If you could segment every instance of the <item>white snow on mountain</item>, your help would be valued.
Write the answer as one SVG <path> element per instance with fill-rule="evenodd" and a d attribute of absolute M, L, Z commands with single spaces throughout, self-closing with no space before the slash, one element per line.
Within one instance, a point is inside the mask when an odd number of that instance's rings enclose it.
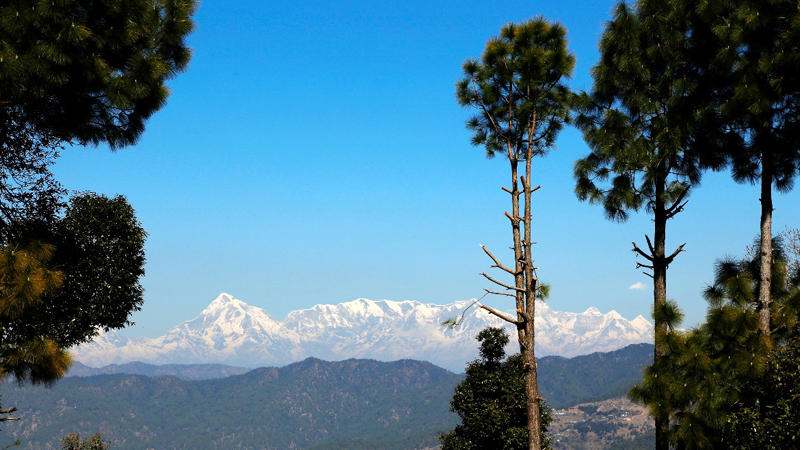
<path fill-rule="evenodd" d="M 125 340 L 113 332 L 103 333 L 91 342 L 71 349 L 75 358 L 85 364 L 95 366 L 140 361 L 156 364 L 178 364 L 221 363 L 248 367 L 285 365 L 312 356 L 327 360 L 366 358 L 388 361 L 407 358 L 425 360 L 460 373 L 467 362 L 476 358 L 478 345 L 475 335 L 487 326 L 504 326 L 512 337 L 507 351 L 516 352 L 515 328 L 475 305 L 467 309 L 473 301 L 464 301 L 443 305 L 426 304 L 415 301 L 399 301 L 359 299 L 334 305 L 320 305 L 290 312 L 283 321 L 277 321 L 263 310 L 223 293 L 195 318 L 176 326 L 160 337 Z M 631 322 L 614 311 L 603 314 L 595 307 L 580 313 L 554 311 L 546 303 L 537 303 L 536 322 L 536 356 L 557 355 L 569 357 L 600 351 L 611 351 L 633 343 L 652 342 L 653 324 L 640 315 Z M 441 326 L 444 320 L 460 316 L 467 308 L 464 319 L 456 328 Z"/>

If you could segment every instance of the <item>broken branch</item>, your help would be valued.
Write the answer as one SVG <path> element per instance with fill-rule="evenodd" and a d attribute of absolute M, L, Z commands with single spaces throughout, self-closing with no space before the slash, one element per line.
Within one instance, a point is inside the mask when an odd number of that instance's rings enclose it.
<path fill-rule="evenodd" d="M 490 281 L 495 283 L 509 290 L 512 290 L 520 292 L 525 292 L 525 290 L 523 289 L 508 285 L 494 279 L 485 273 L 480 273 Z"/>
<path fill-rule="evenodd" d="M 481 245 L 480 246 L 489 257 L 494 261 L 495 265 L 491 266 L 505 271 L 510 274 L 515 275 L 516 275 L 516 272 L 508 268 L 499 262 L 497 258 L 496 258 L 485 246 Z"/>
<path fill-rule="evenodd" d="M 486 310 L 490 313 L 510 323 L 517 324 L 521 323 L 520 322 L 511 318 L 506 316 L 498 311 L 482 304 L 480 306 L 481 308 Z"/>
<path fill-rule="evenodd" d="M 654 262 L 653 257 L 649 255 L 643 251 L 637 246 L 635 242 L 632 242 L 633 247 L 634 247 L 632 251 L 633 251 L 637 253 L 645 258 L 651 262 Z M 648 239 L 648 244 L 649 242 L 649 237 Z"/>
<path fill-rule="evenodd" d="M 484 292 L 485 291 L 490 294 L 507 296 L 509 297 L 516 298 L 516 296 L 512 294 L 500 292 L 492 291 L 488 289 L 484 288 Z"/>

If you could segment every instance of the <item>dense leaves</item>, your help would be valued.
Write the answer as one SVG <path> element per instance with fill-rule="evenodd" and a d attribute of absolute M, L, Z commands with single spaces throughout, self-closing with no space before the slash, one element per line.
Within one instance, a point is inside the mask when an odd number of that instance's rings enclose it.
<path fill-rule="evenodd" d="M 467 127 L 473 131 L 472 144 L 485 147 L 487 156 L 492 157 L 497 153 L 505 154 L 511 158 L 525 158 L 546 153 L 553 145 L 558 133 L 569 118 L 569 99 L 571 94 L 564 81 L 571 76 L 576 59 L 566 49 L 566 30 L 560 24 L 551 24 L 539 18 L 519 24 L 510 24 L 502 28 L 499 36 L 490 39 L 480 61 L 468 59 L 463 66 L 465 78 L 457 83 L 456 97 L 461 105 L 477 109 L 481 112 L 468 120 Z"/>
<path fill-rule="evenodd" d="M 37 133 L 21 120 L 18 108 L 0 108 L 0 136 L 5 137 L 0 139 L 0 243 L 6 243 L 13 240 L 25 240 L 26 236 L 39 227 L 52 228 L 54 220 L 63 206 L 63 198 L 67 191 L 55 179 L 49 169 L 57 157 L 61 144 L 60 140 L 45 133 Z"/>
<path fill-rule="evenodd" d="M 779 348 L 771 354 L 767 361 L 766 373 L 754 383 L 745 386 L 744 397 L 749 400 L 729 417 L 728 422 L 725 426 L 729 433 L 727 446 L 732 449 L 751 450 L 782 450 L 800 447 L 800 338 L 794 338 L 783 347 Z"/>
<path fill-rule="evenodd" d="M 137 221 L 133 210 L 123 197 L 108 198 L 94 194 L 81 194 L 73 197 L 63 217 L 56 220 L 50 238 L 56 245 L 31 240 L 27 245 L 9 243 L 0 250 L 0 281 L 3 285 L 0 300 L 0 375 L 14 375 L 18 381 L 28 380 L 34 383 L 51 383 L 64 374 L 70 362 L 65 349 L 91 339 L 101 329 L 121 328 L 129 323 L 128 316 L 141 307 L 143 291 L 139 281 L 144 272 L 144 241 L 146 234 Z"/>

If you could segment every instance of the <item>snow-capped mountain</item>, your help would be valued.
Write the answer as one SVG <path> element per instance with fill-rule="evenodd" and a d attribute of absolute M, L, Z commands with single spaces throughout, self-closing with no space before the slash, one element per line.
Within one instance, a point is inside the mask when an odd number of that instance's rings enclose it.
<path fill-rule="evenodd" d="M 359 299 L 335 305 L 317 305 L 309 309 L 293 311 L 282 321 L 277 321 L 260 308 L 250 306 L 228 294 L 223 293 L 195 318 L 177 326 L 158 338 L 123 339 L 113 332 L 101 334 L 93 342 L 74 348 L 73 353 L 77 360 L 93 366 L 140 361 L 156 364 L 175 364 L 220 363 L 251 367 L 284 365 L 312 356 L 327 360 L 339 360 L 351 358 L 368 358 L 387 361 L 407 358 L 425 360 L 457 372 L 462 371 L 466 362 L 476 358 L 478 345 L 474 335 L 487 326 L 505 326 L 513 337 L 516 331 L 500 319 L 467 301 L 438 305 L 417 302 Z M 580 313 L 554 311 L 544 303 L 538 303 L 536 319 L 536 356 L 557 355 L 570 357 L 600 351 L 611 351 L 633 343 L 652 342 L 653 325 L 641 315 L 630 322 L 614 311 L 604 314 L 594 307 Z M 467 309 L 458 327 L 450 328 L 440 325 L 444 320 L 460 316 Z M 512 338 L 508 350 L 514 353 L 516 340 Z"/>

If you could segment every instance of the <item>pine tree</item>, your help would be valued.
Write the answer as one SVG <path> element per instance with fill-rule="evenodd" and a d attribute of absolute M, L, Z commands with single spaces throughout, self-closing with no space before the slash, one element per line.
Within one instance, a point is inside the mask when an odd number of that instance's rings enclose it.
<path fill-rule="evenodd" d="M 772 188 L 784 193 L 792 188 L 800 166 L 800 116 L 796 113 L 800 105 L 800 10 L 795 0 L 695 0 L 693 7 L 698 12 L 696 28 L 711 29 L 716 42 L 710 43 L 717 55 L 709 65 L 708 76 L 712 81 L 707 84 L 715 93 L 718 114 L 717 129 L 732 136 L 724 146 L 707 150 L 725 154 L 731 167 L 734 181 L 760 184 L 761 217 L 760 222 L 760 263 L 764 269 L 760 273 L 759 290 L 759 319 L 762 332 L 770 333 L 770 304 L 772 221 L 773 206 Z"/>
<path fill-rule="evenodd" d="M 557 134 L 568 120 L 571 94 L 564 81 L 573 71 L 574 57 L 567 51 L 564 27 L 539 18 L 527 22 L 504 26 L 499 35 L 488 42 L 480 60 L 467 60 L 463 66 L 465 76 L 457 85 L 457 99 L 462 106 L 478 109 L 478 113 L 467 121 L 467 128 L 473 131 L 472 145 L 485 146 L 487 157 L 504 154 L 511 168 L 511 187 L 502 189 L 511 195 L 511 213 L 505 212 L 512 228 L 514 263 L 511 267 L 502 264 L 488 249 L 484 250 L 497 267 L 514 278 L 513 285 L 482 274 L 489 280 L 502 287 L 506 292 L 486 291 L 515 298 L 517 317 L 513 318 L 486 307 L 492 313 L 517 326 L 525 383 L 527 413 L 528 449 L 540 449 L 540 405 L 534 348 L 534 330 L 535 300 L 544 294 L 543 286 L 538 283 L 537 269 L 534 265 L 532 254 L 532 194 L 540 188 L 532 185 L 531 166 L 534 157 L 545 155 L 553 145 Z M 520 196 L 524 196 L 524 205 L 520 211 Z M 520 164 L 524 167 L 524 175 L 519 176 Z"/>
<path fill-rule="evenodd" d="M 25 323 L 25 318 L 33 311 L 37 310 L 63 283 L 63 274 L 46 267 L 53 254 L 53 247 L 39 242 L 33 242 L 25 248 L 5 247 L 0 250 L 0 379 L 13 376 L 20 381 L 28 380 L 36 384 L 50 384 L 64 375 L 72 360 L 64 347 L 51 338 L 46 329 L 38 329 Z M 21 332 L 20 328 L 25 328 L 25 332 Z"/>
<path fill-rule="evenodd" d="M 186 68 L 191 54 L 184 41 L 193 28 L 191 17 L 196 7 L 196 0 L 136 0 L 126 1 L 72 0 L 11 0 L 0 4 L 0 109 L 13 109 L 16 117 L 34 135 L 54 136 L 63 141 L 81 144 L 107 142 L 113 148 L 134 143 L 143 131 L 145 121 L 166 102 L 169 92 L 165 82 Z M 12 131 L 0 128 L 0 140 L 7 140 Z"/>
<path fill-rule="evenodd" d="M 653 239 L 646 235 L 647 251 L 633 243 L 633 251 L 645 260 L 636 267 L 648 269 L 654 284 L 653 314 L 655 322 L 654 378 L 669 371 L 670 339 L 678 312 L 667 296 L 667 270 L 685 244 L 668 254 L 666 247 L 667 222 L 683 210 L 692 187 L 698 184 L 701 176 L 699 156 L 694 150 L 700 129 L 695 103 L 699 86 L 691 66 L 683 63 L 690 49 L 686 36 L 688 24 L 685 12 L 672 2 L 641 1 L 634 7 L 622 2 L 616 7 L 612 21 L 607 24 L 600 43 L 601 60 L 593 69 L 594 83 L 591 93 L 581 95 L 576 103 L 577 123 L 592 152 L 575 163 L 576 193 L 579 199 L 602 205 L 608 219 L 621 222 L 627 220 L 629 211 L 647 210 L 653 217 Z M 660 401 L 648 401 L 656 426 L 656 447 L 660 450 L 668 449 L 669 412 Z"/>

